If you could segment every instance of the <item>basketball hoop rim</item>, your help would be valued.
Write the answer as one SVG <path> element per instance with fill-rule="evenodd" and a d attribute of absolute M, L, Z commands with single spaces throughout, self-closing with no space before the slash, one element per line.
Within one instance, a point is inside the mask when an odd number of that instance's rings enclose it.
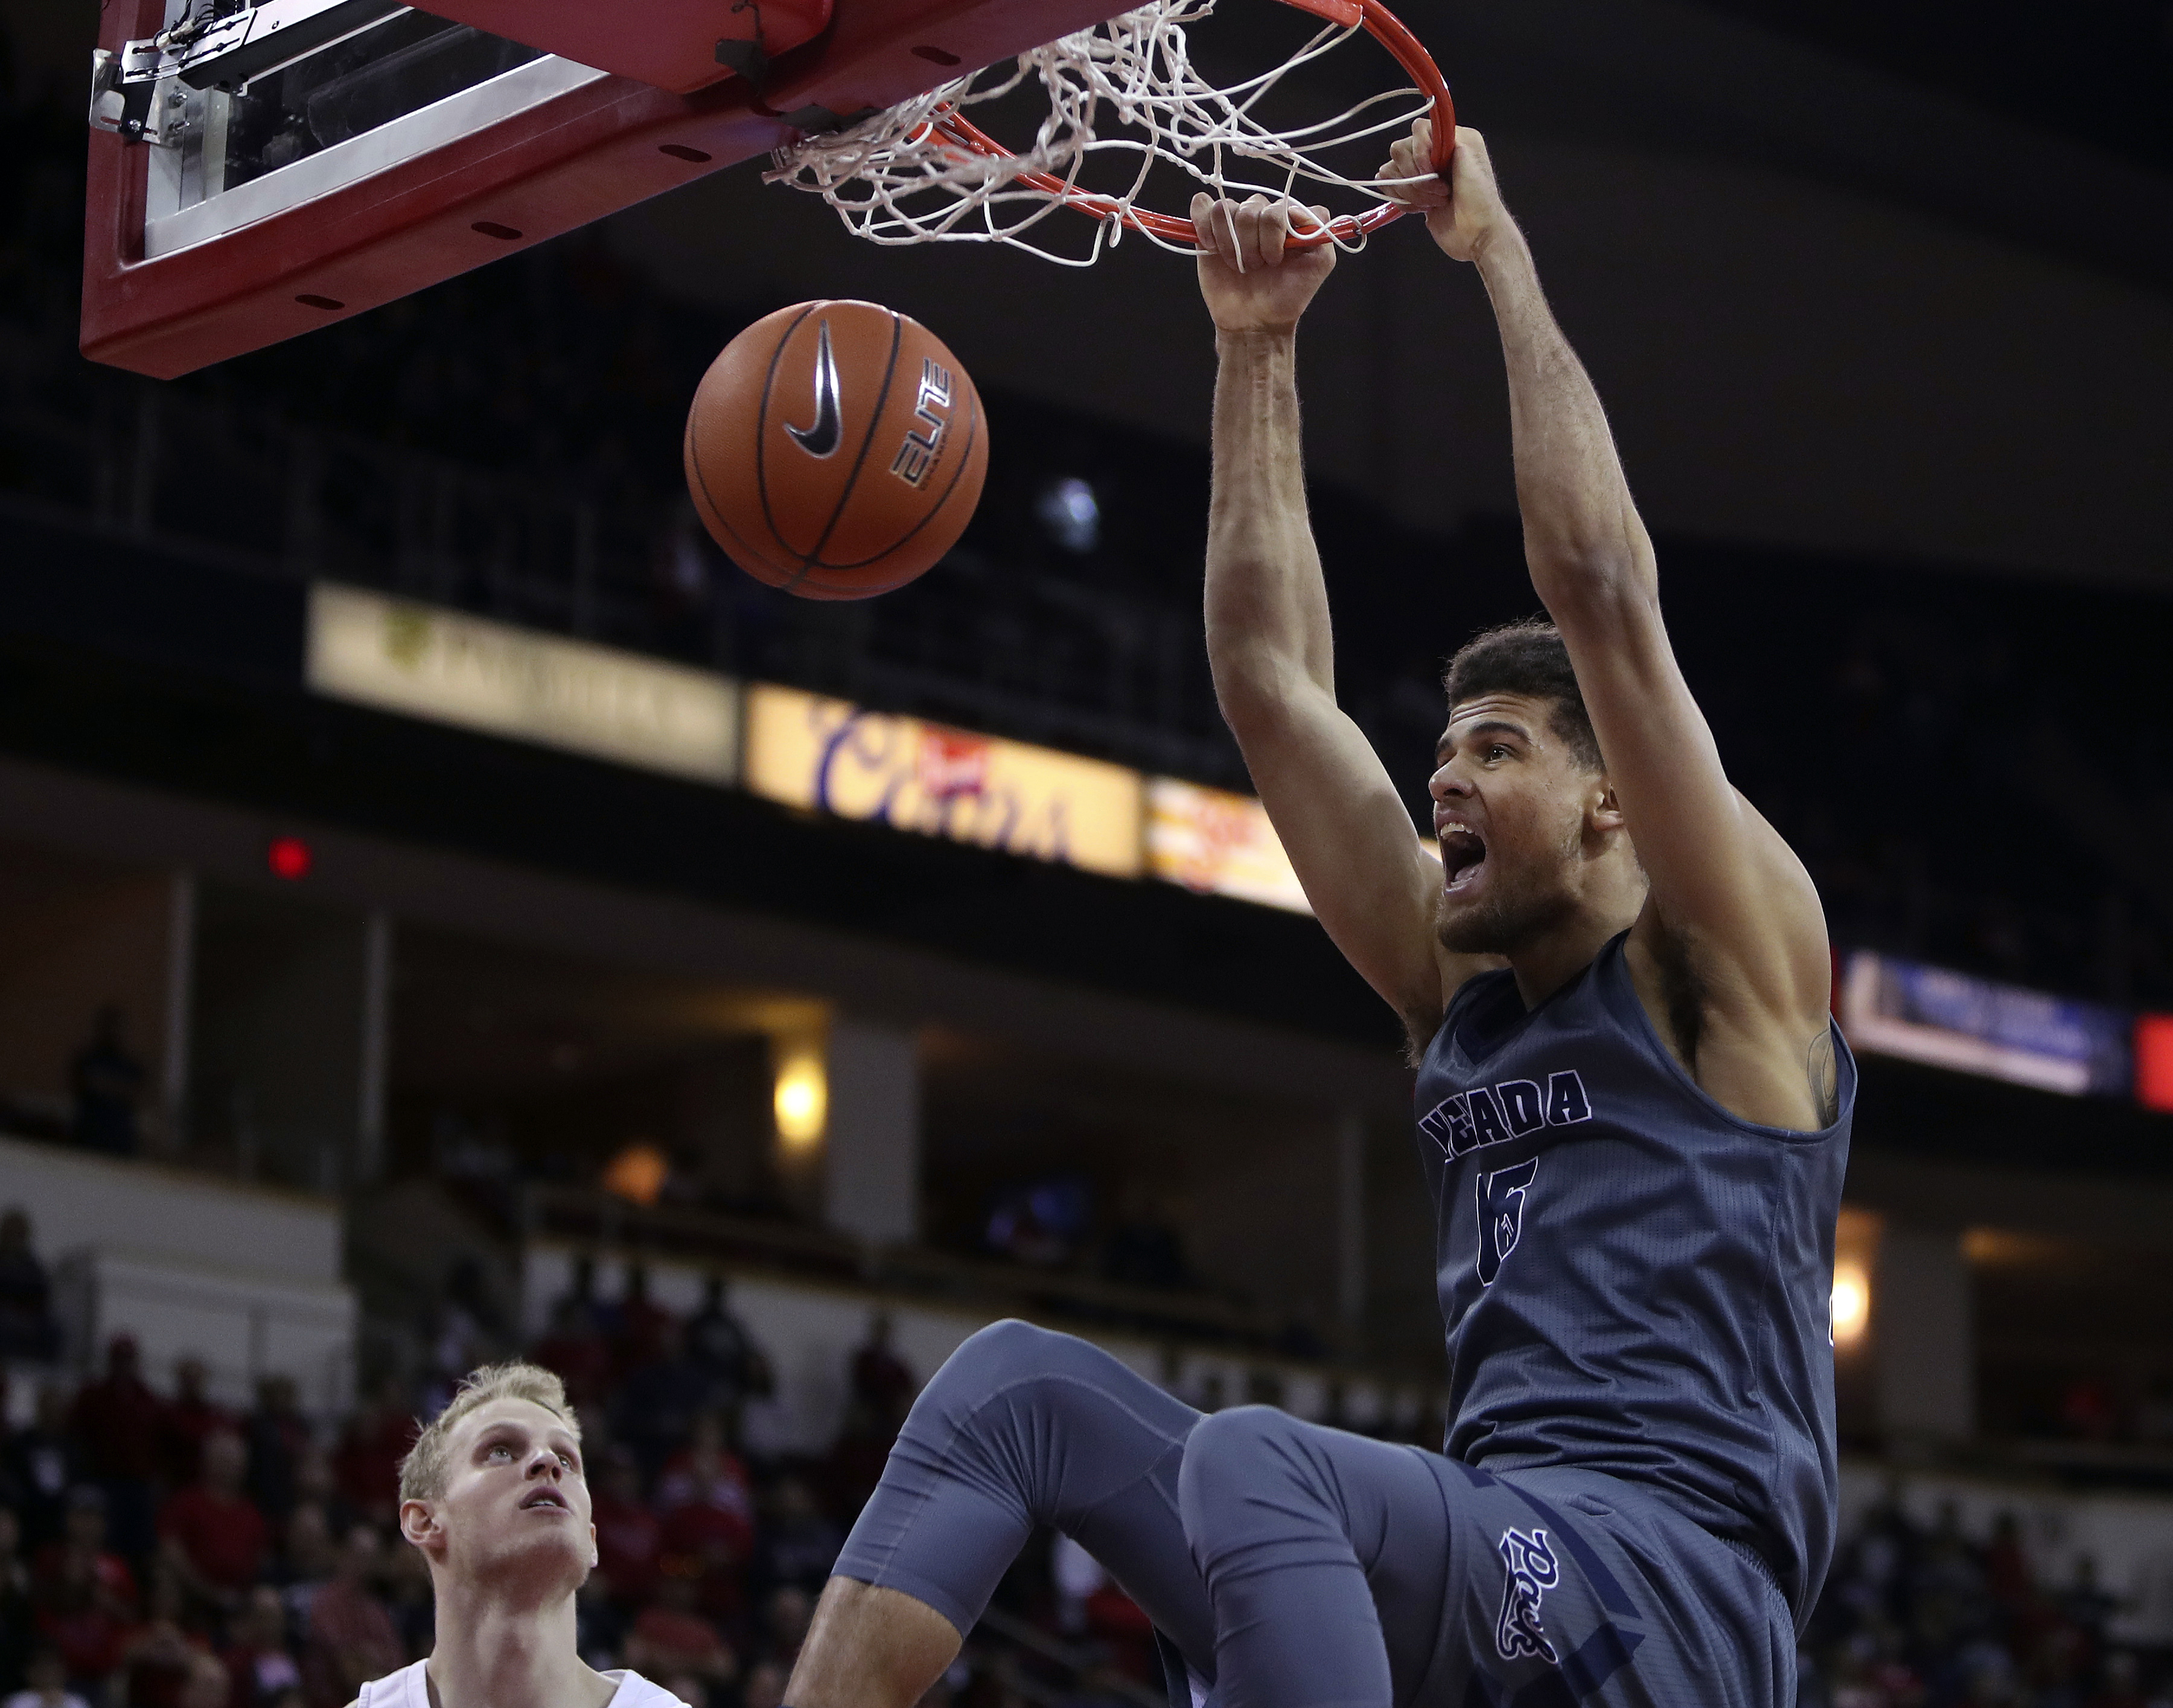
<path fill-rule="evenodd" d="M 1382 0 L 1280 0 L 1282 3 L 1344 27 L 1361 26 L 1388 51 L 1432 105 L 1434 172 L 1445 174 L 1456 144 L 1456 121 L 1451 93 L 1428 51 Z M 1203 246 L 1192 219 L 1130 207 L 1113 197 L 1082 190 L 1045 172 L 1022 171 L 1012 180 L 1101 221 L 1113 220 L 1174 245 L 1196 250 Z M 1402 202 L 1386 200 L 1357 215 L 1338 215 L 1312 231 L 1291 232 L 1286 247 L 1308 249 L 1327 243 L 1353 244 L 1415 209 Z M 952 106 L 930 121 L 946 138 L 975 154 L 1000 160 L 1013 155 Z"/>

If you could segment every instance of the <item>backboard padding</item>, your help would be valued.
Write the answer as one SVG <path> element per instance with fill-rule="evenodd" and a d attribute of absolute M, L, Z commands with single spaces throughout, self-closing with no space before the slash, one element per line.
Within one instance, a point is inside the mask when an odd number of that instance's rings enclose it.
<path fill-rule="evenodd" d="M 601 75 L 496 122 L 228 231 L 153 257 L 145 254 L 146 186 L 154 145 L 94 129 L 89 137 L 82 348 L 89 358 L 164 379 L 258 348 L 392 300 L 779 146 L 817 115 L 847 116 L 905 100 L 955 76 L 1094 24 L 1121 9 L 1121 0 L 838 0 L 824 33 L 767 63 L 760 88 L 736 74 L 679 94 L 621 75 Z M 164 0 L 105 0 L 100 43 L 110 51 L 157 33 L 164 21 Z M 627 18 L 650 0 L 617 0 L 596 11 Z"/>

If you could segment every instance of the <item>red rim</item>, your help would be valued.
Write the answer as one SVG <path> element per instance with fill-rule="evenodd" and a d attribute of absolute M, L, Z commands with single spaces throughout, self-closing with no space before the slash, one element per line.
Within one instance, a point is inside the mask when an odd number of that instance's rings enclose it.
<path fill-rule="evenodd" d="M 1434 170 L 1444 173 L 1455 145 L 1455 116 L 1450 92 L 1428 51 L 1381 0 L 1284 0 L 1284 3 L 1341 23 L 1357 22 L 1388 50 L 1432 104 Z M 1047 173 L 1021 172 L 1012 180 L 1101 221 L 1117 217 L 1121 224 L 1184 247 L 1198 249 L 1200 236 L 1191 218 L 1121 207 L 1115 198 L 1076 188 Z M 1357 215 L 1337 215 L 1319 229 L 1290 235 L 1288 246 L 1308 249 L 1330 241 L 1353 242 L 1415 210 L 1399 202 L 1384 202 Z M 1011 153 L 952 107 L 931 120 L 936 129 L 959 146 L 989 158 L 1009 159 Z"/>

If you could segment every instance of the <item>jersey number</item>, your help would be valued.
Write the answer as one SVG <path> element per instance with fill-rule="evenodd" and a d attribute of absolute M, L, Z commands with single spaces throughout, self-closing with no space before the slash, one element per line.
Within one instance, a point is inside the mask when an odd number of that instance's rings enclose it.
<path fill-rule="evenodd" d="M 1480 1241 L 1476 1272 L 1482 1285 L 1491 1286 L 1503 1262 L 1518 1242 L 1527 1191 L 1536 1176 L 1537 1157 L 1513 1167 L 1477 1177 L 1476 1188 Z"/>

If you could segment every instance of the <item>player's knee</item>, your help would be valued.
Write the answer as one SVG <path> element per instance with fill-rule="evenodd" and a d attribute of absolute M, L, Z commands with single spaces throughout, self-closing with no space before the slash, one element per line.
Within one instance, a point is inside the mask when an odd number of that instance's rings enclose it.
<path fill-rule="evenodd" d="M 1312 1485 L 1312 1458 L 1302 1448 L 1303 1424 L 1276 1408 L 1252 1404 L 1225 1410 L 1203 1418 L 1187 1441 L 1178 1479 L 1179 1510 L 1189 1534 L 1213 1527 L 1219 1515 L 1273 1487 L 1282 1495 Z"/>
<path fill-rule="evenodd" d="M 928 1384 L 923 1398 L 939 1406 L 961 1398 L 972 1402 L 1025 1381 L 1062 1371 L 1076 1360 L 1076 1353 L 1087 1344 L 1016 1319 L 1005 1319 L 981 1328 L 962 1343 Z"/>

